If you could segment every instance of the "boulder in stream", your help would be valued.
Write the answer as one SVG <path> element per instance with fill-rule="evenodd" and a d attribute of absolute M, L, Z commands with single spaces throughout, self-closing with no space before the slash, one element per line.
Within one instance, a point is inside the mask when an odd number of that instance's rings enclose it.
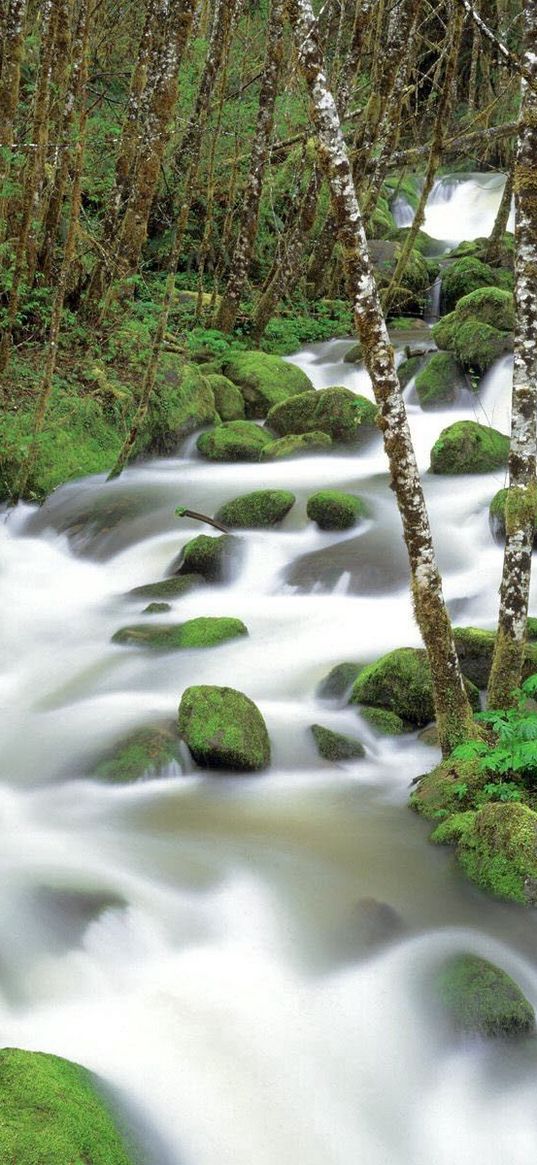
<path fill-rule="evenodd" d="M 416 376 L 415 387 L 420 404 L 423 409 L 441 408 L 447 403 L 451 403 L 456 400 L 461 390 L 467 387 L 466 377 L 463 368 L 452 354 L 448 352 L 437 352 L 428 361 L 426 365 Z"/>
<path fill-rule="evenodd" d="M 447 474 L 451 475 L 488 473 L 507 464 L 509 449 L 509 438 L 495 429 L 470 420 L 463 420 L 446 427 L 440 434 L 431 451 L 431 471 L 436 474 Z"/>
<path fill-rule="evenodd" d="M 492 533 L 495 539 L 504 541 L 506 532 L 506 505 L 508 494 L 508 488 L 501 488 L 494 496 L 490 504 L 489 511 L 489 520 Z M 534 548 L 537 547 L 537 499 L 534 504 Z"/>
<path fill-rule="evenodd" d="M 146 418 L 136 446 L 137 452 L 165 454 L 171 453 L 182 439 L 202 426 L 218 420 L 212 388 L 208 380 L 195 364 L 186 364 L 174 353 L 163 353 L 157 375 L 158 392 L 153 393 Z"/>
<path fill-rule="evenodd" d="M 483 375 L 499 357 L 513 350 L 514 305 L 512 293 L 498 288 L 481 288 L 459 300 L 454 311 L 443 317 L 431 330 L 438 348 L 451 351 L 465 368 L 476 375 Z"/>
<path fill-rule="evenodd" d="M 203 581 L 211 583 L 226 583 L 232 576 L 234 566 L 240 556 L 241 544 L 239 540 L 231 535 L 210 536 L 202 534 L 188 541 L 184 546 L 179 556 L 171 563 L 170 572 L 177 576 L 190 579 L 201 576 Z M 192 588 L 191 582 L 187 590 Z"/>
<path fill-rule="evenodd" d="M 217 373 L 211 373 L 206 376 L 214 395 L 216 410 L 222 421 L 229 421 L 245 418 L 245 408 L 243 396 L 238 386 L 225 376 Z"/>
<path fill-rule="evenodd" d="M 375 707 L 357 704 L 356 709 L 362 718 L 378 735 L 385 736 L 396 736 L 405 734 L 414 730 L 414 726 L 405 721 L 395 713 L 385 708 Z"/>
<path fill-rule="evenodd" d="M 363 704 L 386 709 L 416 727 L 423 727 L 434 719 L 435 713 L 430 669 L 425 650 L 414 648 L 399 648 L 383 656 L 378 660 L 362 669 L 352 688 L 349 704 Z M 473 707 L 479 711 L 479 693 L 476 687 L 466 679 L 466 688 Z"/>
<path fill-rule="evenodd" d="M 257 706 L 245 694 L 232 688 L 203 685 L 188 687 L 182 697 L 179 709 L 179 731 L 196 763 L 202 767 L 242 772 L 259 771 L 268 767 L 270 760 L 270 742 L 265 722 Z"/>
<path fill-rule="evenodd" d="M 360 497 L 342 491 L 326 489 L 317 492 L 309 497 L 307 504 L 307 516 L 323 530 L 344 530 L 356 525 L 358 521 L 368 515 L 367 506 Z"/>
<path fill-rule="evenodd" d="M 504 971 L 484 958 L 470 953 L 460 953 L 449 958 L 436 973 L 434 986 L 436 994 L 457 1030 L 469 1034 L 477 1034 L 489 1037 L 513 1037 L 535 1033 L 535 1011 L 515 981 Z"/>
<path fill-rule="evenodd" d="M 202 456 L 212 461 L 225 462 L 245 461 L 250 462 L 259 461 L 263 449 L 272 442 L 273 438 L 267 431 L 251 421 L 235 420 L 223 423 L 201 434 L 198 438 L 196 444 L 198 450 Z"/>
<path fill-rule="evenodd" d="M 318 432 L 326 433 L 334 442 L 351 443 L 356 441 L 361 432 L 361 426 L 374 427 L 377 413 L 377 406 L 365 397 L 357 395 L 345 387 L 332 387 L 315 392 L 314 397 L 310 392 L 301 394 L 273 407 L 268 414 L 267 423 L 270 428 L 282 436 Z"/>
<path fill-rule="evenodd" d="M 206 581 L 200 573 L 189 573 L 136 587 L 129 591 L 127 595 L 128 598 L 144 600 L 175 599 L 179 598 L 201 585 Z M 211 543 L 217 540 L 211 538 Z"/>
<path fill-rule="evenodd" d="M 272 440 L 263 449 L 261 453 L 261 461 L 276 460 L 319 452 L 326 452 L 332 445 L 331 437 L 322 432 L 315 431 L 297 435 L 289 435 L 276 440 Z"/>
<path fill-rule="evenodd" d="M 245 624 L 239 619 L 227 617 L 198 617 L 179 624 L 147 624 L 133 625 L 119 629 L 112 637 L 112 642 L 123 645 L 142 647 L 158 651 L 171 651 L 181 649 L 213 647 L 230 639 L 249 634 Z"/>
<path fill-rule="evenodd" d="M 492 661 L 495 639 L 495 632 L 472 627 L 455 627 L 453 631 L 456 648 L 463 674 L 483 691 L 487 687 Z M 525 649 L 525 659 L 522 678 L 526 679 L 537 671 L 537 643 L 527 643 Z"/>
<path fill-rule="evenodd" d="M 346 661 L 335 665 L 319 684 L 316 694 L 320 699 L 342 699 L 349 693 L 351 688 L 361 669 L 362 664 Z"/>
<path fill-rule="evenodd" d="M 365 757 L 365 749 L 361 741 L 357 738 L 336 732 L 319 724 L 311 725 L 311 730 L 319 755 L 327 761 L 336 762 Z"/>
<path fill-rule="evenodd" d="M 467 876 L 482 889 L 496 897 L 533 907 L 537 905 L 537 813 L 526 804 L 520 802 L 506 803 L 492 800 L 477 810 L 455 811 L 438 825 L 430 838 L 436 844 L 455 845 L 457 859 Z M 412 797 L 412 805 L 419 810 L 426 804 L 428 817 L 435 816 L 433 805 L 441 805 L 444 814 L 448 803 L 445 782 L 434 802 L 432 795 L 432 773 L 419 783 L 417 794 Z M 481 776 L 481 785 L 488 779 Z"/>
<path fill-rule="evenodd" d="M 294 504 L 296 499 L 294 494 L 289 491 L 273 489 L 255 491 L 226 502 L 218 511 L 216 517 L 221 523 L 230 528 L 260 528 L 273 527 L 283 520 Z"/>
<path fill-rule="evenodd" d="M 280 356 L 268 354 L 260 351 L 237 351 L 227 353 L 222 361 L 221 370 L 226 377 L 239 387 L 243 397 L 247 416 L 251 418 L 264 418 L 271 407 L 297 394 L 313 390 L 313 385 L 304 371 L 295 365 L 284 360 Z"/>
<path fill-rule="evenodd" d="M 160 776 L 171 766 L 180 765 L 179 738 L 174 724 L 159 724 L 136 729 L 122 737 L 102 756 L 95 766 L 93 776 L 100 780 L 123 783 L 140 779 Z"/>
<path fill-rule="evenodd" d="M 484 262 L 476 256 L 466 255 L 449 262 L 443 269 L 442 278 L 442 307 L 444 312 L 451 312 L 460 299 L 479 289 L 498 286 L 505 288 L 505 280 L 509 278 L 510 273 L 493 269 L 488 263 Z M 501 323 L 494 326 L 502 327 Z"/>
<path fill-rule="evenodd" d="M 69 1162 L 91 1165 L 134 1165 L 135 1158 L 128 1149 L 98 1078 L 76 1063 L 50 1054 L 14 1048 L 2 1048 L 0 1052 L 0 1092 L 2 1099 L 2 1119 L 0 1123 L 0 1158 L 4 1165 L 65 1165 Z"/>

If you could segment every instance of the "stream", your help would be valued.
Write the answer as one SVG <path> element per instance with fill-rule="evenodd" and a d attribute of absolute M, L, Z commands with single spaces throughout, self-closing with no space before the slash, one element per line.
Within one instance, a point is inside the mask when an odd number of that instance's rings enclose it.
<path fill-rule="evenodd" d="M 537 932 L 533 912 L 487 899 L 462 876 L 448 850 L 427 844 L 429 827 L 406 808 L 410 781 L 433 766 L 440 753 L 413 735 L 378 738 L 356 711 L 316 697 L 317 685 L 335 663 L 349 659 L 366 663 L 394 647 L 420 645 L 409 598 L 406 554 L 379 436 L 357 450 L 264 464 L 211 464 L 200 459 L 190 438 L 176 456 L 134 466 L 113 484 L 94 477 L 59 488 L 41 509 L 22 504 L 0 523 L 3 723 L 0 872 L 0 1037 L 3 1044 L 52 1052 L 85 1064 L 112 1087 L 145 1148 L 144 1165 L 527 1165 L 537 1149 L 537 1040 L 508 1044 L 454 1038 L 430 995 L 431 974 L 444 955 L 461 950 L 484 955 L 511 973 L 537 1008 Z M 405 394 L 450 612 L 458 624 L 495 626 L 502 555 L 488 528 L 488 503 L 504 482 L 504 473 L 453 478 L 428 475 L 429 450 L 442 428 L 460 418 L 473 418 L 508 431 L 511 359 L 506 356 L 487 374 L 477 398 L 467 393 L 446 411 L 421 412 L 411 381 Z M 191 591 L 159 619 L 174 622 L 206 614 L 244 619 L 250 635 L 211 650 L 153 654 L 109 642 L 119 626 L 138 621 L 144 603 L 125 597 L 130 588 L 160 579 L 200 523 L 173 517 L 178 504 L 212 515 L 226 499 L 264 486 L 292 489 L 298 501 L 280 527 L 240 533 L 245 555 L 231 584 Z M 213 776 L 196 769 L 188 757 L 158 778 L 119 787 L 89 778 L 95 759 L 119 736 L 140 725 L 175 716 L 183 689 L 198 682 L 231 685 L 255 699 L 266 720 L 274 750 L 271 770 L 252 777 Z M 436 183 L 424 230 L 451 242 L 489 232 L 503 187 L 498 175 L 473 175 Z M 348 533 L 321 532 L 305 518 L 307 497 L 322 485 L 357 492 L 367 501 L 372 518 Z M 292 358 L 319 388 L 342 383 L 373 398 L 367 374 L 342 358 L 354 340 L 309 345 Z M 314 722 L 361 738 L 366 758 L 334 766 L 318 757 L 309 728 Z M 104 505 L 118 521 L 98 522 Z M 529 610 L 537 612 L 536 578 Z"/>

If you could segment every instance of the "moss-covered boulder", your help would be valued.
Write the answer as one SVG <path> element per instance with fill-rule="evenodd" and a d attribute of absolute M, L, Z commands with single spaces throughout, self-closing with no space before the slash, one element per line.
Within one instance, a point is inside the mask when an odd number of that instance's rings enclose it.
<path fill-rule="evenodd" d="M 468 953 L 460 953 L 446 960 L 435 976 L 435 993 L 458 1031 L 470 1034 L 477 1034 L 489 1037 L 510 1037 L 531 1034 L 535 1031 L 535 1012 L 517 984 L 507 973 L 484 958 Z"/>
<path fill-rule="evenodd" d="M 228 527 L 233 528 L 261 528 L 274 526 L 283 520 L 294 504 L 296 499 L 294 494 L 289 491 L 281 490 L 259 490 L 236 498 L 224 504 L 219 510 L 216 516 L 218 520 Z"/>
<path fill-rule="evenodd" d="M 511 333 L 515 325 L 515 317 L 514 298 L 512 293 L 503 289 L 490 287 L 476 290 L 460 299 L 456 307 L 455 312 L 457 319 L 461 321 L 478 319 L 481 323 L 489 325 L 503 332 Z"/>
<path fill-rule="evenodd" d="M 451 351 L 465 368 L 474 373 L 481 375 L 502 355 L 513 349 L 514 305 L 512 293 L 498 288 L 484 288 L 475 291 L 459 300 L 454 311 L 444 317 L 432 329 L 434 339 L 440 349 Z"/>
<path fill-rule="evenodd" d="M 196 686 L 186 689 L 181 700 L 179 711 L 179 731 L 196 763 L 204 768 L 229 770 L 243 772 L 263 770 L 270 764 L 270 742 L 265 722 L 257 706 L 244 694 L 232 688 L 211 686 Z"/>
<path fill-rule="evenodd" d="M 119 629 L 112 637 L 112 642 L 123 645 L 142 647 L 159 651 L 168 651 L 180 649 L 213 647 L 232 638 L 248 634 L 247 628 L 241 620 L 227 617 L 199 617 L 180 624 L 143 624 L 130 626 Z"/>
<path fill-rule="evenodd" d="M 156 582 L 136 587 L 129 591 L 127 597 L 138 600 L 150 600 L 169 599 L 173 600 L 179 598 L 205 583 L 205 578 L 199 573 L 190 573 L 162 580 Z M 211 543 L 217 540 L 210 539 Z"/>
<path fill-rule="evenodd" d="M 429 818 L 444 817 L 433 833 L 431 840 L 439 844 L 454 845 L 457 858 L 466 875 L 482 889 L 496 897 L 531 906 L 537 906 L 537 813 L 527 805 L 519 802 L 507 803 L 492 801 L 484 804 L 481 808 L 464 810 L 464 802 L 470 800 L 471 792 L 465 792 L 457 807 L 446 795 L 449 767 L 457 777 L 459 790 L 467 785 L 468 773 L 461 772 L 459 761 L 456 769 L 448 761 L 420 781 L 418 788 L 411 799 L 411 806 Z M 481 785 L 489 778 L 481 776 Z M 476 775 L 474 779 L 477 789 L 479 779 Z"/>
<path fill-rule="evenodd" d="M 258 351 L 240 351 L 227 353 L 222 362 L 222 373 L 240 388 L 244 400 L 247 417 L 264 418 L 271 407 L 297 394 L 313 390 L 313 386 L 307 376 L 301 369 L 277 356 Z"/>
<path fill-rule="evenodd" d="M 144 777 L 157 777 L 161 775 L 173 765 L 178 765 L 180 759 L 178 734 L 174 725 L 158 725 L 134 730 L 117 741 L 96 764 L 93 774 L 97 779 L 118 783 L 134 781 Z"/>
<path fill-rule="evenodd" d="M 213 392 L 216 410 L 222 421 L 229 421 L 245 418 L 245 408 L 243 396 L 238 386 L 222 374 L 209 373 L 206 378 Z"/>
<path fill-rule="evenodd" d="M 405 721 L 395 713 L 390 711 L 385 708 L 380 708 L 363 705 L 357 705 L 357 710 L 362 718 L 378 735 L 385 736 L 397 736 L 414 731 L 414 726 Z"/>
<path fill-rule="evenodd" d="M 460 392 L 467 385 L 464 369 L 452 354 L 448 352 L 439 352 L 434 354 L 416 376 L 415 386 L 420 404 L 423 409 L 429 409 L 441 407 L 456 400 Z"/>
<path fill-rule="evenodd" d="M 420 371 L 423 368 L 425 361 L 424 355 L 412 355 L 404 360 L 398 367 L 397 372 L 402 391 L 408 386 L 410 382 Z"/>
<path fill-rule="evenodd" d="M 224 423 L 199 435 L 196 444 L 198 450 L 203 457 L 213 461 L 259 461 L 263 448 L 271 443 L 273 438 L 268 432 L 251 421 L 237 420 Z"/>
<path fill-rule="evenodd" d="M 474 256 L 467 255 L 457 259 L 445 266 L 442 275 L 442 305 L 444 312 L 451 312 L 461 298 L 481 288 L 497 286 L 497 276 L 491 266 Z"/>
<path fill-rule="evenodd" d="M 353 704 L 361 704 L 386 709 L 410 724 L 421 727 L 434 719 L 435 713 L 430 669 L 426 653 L 423 649 L 409 648 L 399 648 L 383 656 L 375 662 L 363 668 L 353 686 L 349 702 Z M 467 689 L 474 708 L 479 709 L 479 693 L 473 685 L 468 684 Z"/>
<path fill-rule="evenodd" d="M 504 541 L 506 532 L 506 506 L 508 494 L 508 490 L 505 488 L 498 491 L 494 496 L 490 504 L 489 511 L 490 528 L 495 539 Z M 534 547 L 537 546 L 537 495 L 536 493 L 534 508 Z"/>
<path fill-rule="evenodd" d="M 367 506 L 360 497 L 336 490 L 321 490 L 309 497 L 307 504 L 307 516 L 323 530 L 342 530 L 350 528 L 368 514 Z"/>
<path fill-rule="evenodd" d="M 2 1098 L 2 1118 L 0 1122 L 0 1158 L 4 1165 L 120 1165 L 134 1165 L 134 1160 L 117 1125 L 99 1080 L 78 1064 L 53 1055 L 14 1048 L 2 1048 L 0 1052 L 0 1094 Z"/>
<path fill-rule="evenodd" d="M 218 583 L 227 582 L 232 576 L 234 567 L 239 557 L 241 548 L 240 543 L 237 538 L 231 535 L 222 535 L 214 537 L 207 535 L 199 535 L 186 543 L 181 552 L 178 561 L 173 563 L 171 568 L 174 574 L 184 578 L 201 577 L 205 582 Z"/>
<path fill-rule="evenodd" d="M 172 451 L 182 439 L 204 425 L 214 423 L 218 418 L 213 391 L 210 383 L 197 365 L 182 363 L 177 357 L 166 353 L 159 367 L 156 390 L 152 397 L 146 420 L 137 442 L 136 448 L 138 452 L 166 454 Z"/>
<path fill-rule="evenodd" d="M 361 665 L 357 663 L 345 661 L 335 665 L 319 684 L 316 693 L 321 699 L 342 699 L 349 693 L 351 688 L 361 669 Z"/>
<path fill-rule="evenodd" d="M 310 432 L 302 434 L 286 436 L 271 442 L 263 448 L 260 461 L 275 460 L 311 454 L 317 452 L 325 452 L 332 447 L 331 437 L 322 432 Z"/>
<path fill-rule="evenodd" d="M 319 755 L 327 761 L 336 762 L 365 757 L 365 749 L 361 741 L 357 738 L 336 732 L 318 724 L 311 725 L 311 730 Z"/>
<path fill-rule="evenodd" d="M 156 614 L 168 612 L 172 609 L 170 603 L 159 601 L 153 601 L 143 608 L 142 614 Z"/>
<path fill-rule="evenodd" d="M 325 432 L 333 441 L 347 443 L 356 441 L 361 425 L 371 426 L 375 424 L 377 409 L 375 404 L 345 388 L 334 387 L 317 391 L 313 397 L 311 393 L 304 393 L 294 397 L 272 408 L 268 414 L 267 423 L 272 430 L 282 436 L 315 432 Z"/>
<path fill-rule="evenodd" d="M 410 797 L 411 808 L 428 820 L 442 820 L 442 826 L 455 815 L 462 818 L 466 816 L 489 778 L 481 770 L 479 764 L 475 760 L 467 761 L 455 761 L 449 756 L 419 779 Z"/>
<path fill-rule="evenodd" d="M 509 449 L 509 438 L 495 429 L 470 420 L 463 420 L 455 423 L 442 430 L 431 451 L 431 471 L 436 474 L 467 474 L 488 473 L 507 464 Z"/>
<path fill-rule="evenodd" d="M 453 633 L 458 656 L 463 674 L 482 690 L 487 687 L 492 661 L 495 639 L 495 632 L 472 627 L 455 627 Z M 533 643 L 527 643 L 525 650 L 525 660 L 523 670 L 523 679 L 537 672 L 537 645 Z"/>
<path fill-rule="evenodd" d="M 345 354 L 343 358 L 344 363 L 355 364 L 361 363 L 363 360 L 363 351 L 361 343 L 359 342 L 352 345 Z"/>

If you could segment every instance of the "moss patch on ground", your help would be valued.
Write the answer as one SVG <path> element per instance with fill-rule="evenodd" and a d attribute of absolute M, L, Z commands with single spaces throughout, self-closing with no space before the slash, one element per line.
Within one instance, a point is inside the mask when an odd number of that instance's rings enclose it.
<path fill-rule="evenodd" d="M 227 617 L 199 617 L 180 624 L 134 625 L 119 629 L 112 637 L 112 642 L 123 645 L 142 647 L 158 651 L 169 651 L 181 649 L 213 647 L 230 639 L 248 634 L 247 628 L 241 620 Z"/>
<path fill-rule="evenodd" d="M 179 707 L 179 733 L 185 741 L 194 760 L 198 765 L 211 769 L 222 769 L 241 772 L 260 771 L 270 764 L 270 742 L 265 722 L 257 706 L 244 694 L 232 688 L 201 685 L 188 688 L 184 693 Z"/>

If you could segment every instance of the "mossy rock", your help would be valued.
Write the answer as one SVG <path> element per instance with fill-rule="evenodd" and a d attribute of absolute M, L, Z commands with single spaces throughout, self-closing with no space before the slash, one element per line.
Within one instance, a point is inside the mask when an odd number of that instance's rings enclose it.
<path fill-rule="evenodd" d="M 272 527 L 283 520 L 294 504 L 296 499 L 293 493 L 283 490 L 258 490 L 234 499 L 224 504 L 217 513 L 216 518 L 225 525 L 231 528 L 259 528 Z"/>
<path fill-rule="evenodd" d="M 413 731 L 413 725 L 406 722 L 399 716 L 395 713 L 384 708 L 372 707 L 364 705 L 357 705 L 357 710 L 362 718 L 378 735 L 385 736 L 399 736 Z"/>
<path fill-rule="evenodd" d="M 467 817 L 466 811 L 471 809 L 484 786 L 490 778 L 481 771 L 479 764 L 476 760 L 466 761 L 454 760 L 448 757 L 419 779 L 410 797 L 411 808 L 427 819 L 433 821 L 442 818 L 441 827 L 443 830 L 454 814 L 460 820 Z M 433 840 L 445 842 L 447 838 L 433 836 Z"/>
<path fill-rule="evenodd" d="M 216 583 L 226 583 L 232 576 L 234 567 L 240 555 L 241 549 L 240 541 L 232 535 L 221 535 L 214 537 L 202 534 L 188 541 L 184 546 L 177 561 L 172 564 L 171 571 L 180 577 L 191 579 L 195 577 L 201 577 L 205 582 Z M 191 583 L 187 589 L 191 589 Z"/>
<path fill-rule="evenodd" d="M 442 304 L 444 312 L 451 312 L 461 298 L 479 289 L 487 287 L 493 287 L 497 285 L 497 275 L 491 266 L 474 256 L 465 256 L 455 260 L 444 267 L 442 275 Z"/>
<path fill-rule="evenodd" d="M 456 649 L 463 674 L 482 690 L 487 687 L 491 667 L 495 641 L 495 632 L 472 627 L 454 627 L 453 632 Z M 528 642 L 525 649 L 525 660 L 523 668 L 523 680 L 537 671 L 537 645 Z"/>
<path fill-rule="evenodd" d="M 363 362 L 363 351 L 361 343 L 355 343 L 345 354 L 343 358 L 344 363 L 355 364 Z"/>
<path fill-rule="evenodd" d="M 180 761 L 179 740 L 175 726 L 159 725 L 135 730 L 118 740 L 114 745 L 96 765 L 93 775 L 100 780 L 118 783 L 134 781 L 144 777 L 158 777 L 173 764 L 177 765 Z"/>
<path fill-rule="evenodd" d="M 0 1052 L 0 1091 L 2 1098 L 2 1118 L 0 1122 L 0 1158 L 5 1165 L 114 1165 L 134 1165 L 134 1159 L 124 1141 L 98 1079 L 78 1064 L 53 1055 L 14 1048 L 2 1048 Z"/>
<path fill-rule="evenodd" d="M 535 617 L 528 616 L 527 621 L 527 637 L 528 641 L 537 641 L 537 618 Z"/>
<path fill-rule="evenodd" d="M 513 349 L 514 302 L 512 293 L 498 288 L 483 288 L 470 293 L 459 300 L 454 310 L 433 326 L 432 333 L 439 348 L 453 352 L 461 364 L 470 371 L 482 375 L 501 356 Z"/>
<path fill-rule="evenodd" d="M 497 288 L 488 287 L 476 290 L 460 299 L 454 312 L 459 320 L 472 320 L 476 318 L 482 323 L 490 325 L 500 331 L 512 332 L 515 326 L 515 315 L 514 298 L 512 292 Z"/>
<path fill-rule="evenodd" d="M 470 420 L 456 422 L 442 431 L 431 451 L 431 471 L 436 474 L 469 474 L 488 473 L 507 464 L 510 443 L 508 437 L 492 428 Z"/>
<path fill-rule="evenodd" d="M 409 648 L 399 648 L 383 656 L 375 662 L 363 668 L 353 686 L 349 703 L 354 704 L 363 704 L 386 709 L 414 726 L 423 727 L 434 719 L 435 713 L 430 669 L 426 653 L 423 649 Z M 468 693 L 474 707 L 479 710 L 479 694 L 473 685 L 468 685 Z"/>
<path fill-rule="evenodd" d="M 532 906 L 537 906 L 537 813 L 522 803 L 489 802 L 477 811 L 456 812 L 437 827 L 430 839 L 437 843 L 455 845 L 457 858 L 466 875 L 483 890 L 498 898 Z M 418 801 L 411 800 L 413 807 L 423 812 L 422 788 L 428 778 L 423 778 L 416 794 Z M 427 791 L 427 810 L 424 815 L 431 817 L 438 815 L 431 812 L 432 801 L 430 787 Z M 440 802 L 440 791 L 436 797 Z"/>
<path fill-rule="evenodd" d="M 261 461 L 276 460 L 310 454 L 317 452 L 325 452 L 332 447 L 332 440 L 327 434 L 320 432 L 310 432 L 302 434 L 286 436 L 271 442 L 263 448 L 261 455 Z"/>
<path fill-rule="evenodd" d="M 265 722 L 257 706 L 244 694 L 232 688 L 201 685 L 187 688 L 181 700 L 179 711 L 179 733 L 185 741 L 194 760 L 198 765 L 211 769 L 223 769 L 242 772 L 260 771 L 270 764 L 270 742 Z"/>
<path fill-rule="evenodd" d="M 172 609 L 170 604 L 166 602 L 155 601 L 148 604 L 142 611 L 143 614 L 156 614 L 168 612 Z"/>
<path fill-rule="evenodd" d="M 316 744 L 319 755 L 327 761 L 336 762 L 365 757 L 365 749 L 361 741 L 354 737 L 335 732 L 321 725 L 315 724 L 311 726 L 311 731 Z"/>
<path fill-rule="evenodd" d="M 128 593 L 127 598 L 144 600 L 175 599 L 179 598 L 205 583 L 205 578 L 199 573 L 188 573 L 177 577 L 160 580 L 154 583 L 144 585 L 133 588 Z M 210 539 L 212 543 L 216 539 Z"/>
<path fill-rule="evenodd" d="M 232 461 L 259 461 L 263 448 L 271 443 L 273 438 L 268 432 L 251 421 L 236 420 L 223 423 L 212 429 L 201 434 L 196 441 L 197 448 L 201 455 L 209 460 L 225 462 Z"/>
<path fill-rule="evenodd" d="M 504 488 L 497 492 L 490 503 L 489 512 L 490 528 L 495 539 L 504 541 L 506 533 L 506 505 L 508 494 L 508 489 Z M 537 500 L 534 511 L 534 547 L 537 547 Z"/>
<path fill-rule="evenodd" d="M 361 669 L 361 665 L 354 662 L 341 662 L 333 667 L 320 683 L 316 693 L 319 698 L 324 699 L 342 699 L 349 693 L 351 688 Z"/>
<path fill-rule="evenodd" d="M 137 452 L 166 454 L 172 452 L 183 438 L 205 425 L 213 423 L 218 419 L 213 391 L 209 381 L 197 365 L 183 363 L 176 357 L 170 354 L 164 354 L 158 370 L 156 390 L 152 397 L 146 420 L 136 445 Z"/>
<path fill-rule="evenodd" d="M 477 1034 L 489 1037 L 512 1037 L 531 1034 L 535 1031 L 535 1012 L 515 981 L 504 971 L 482 957 L 467 953 L 460 953 L 446 960 L 435 976 L 435 993 L 457 1030 L 469 1034 Z"/>
<path fill-rule="evenodd" d="M 168 651 L 181 649 L 213 647 L 230 639 L 248 634 L 247 628 L 241 620 L 227 617 L 199 617 L 180 624 L 134 625 L 119 629 L 112 637 L 112 642 L 123 645 L 136 646 L 159 651 Z"/>
<path fill-rule="evenodd" d="M 240 388 L 245 404 L 246 416 L 254 418 L 264 418 L 271 407 L 297 394 L 313 390 L 313 386 L 305 373 L 298 367 L 285 361 L 281 357 L 257 351 L 242 351 L 226 354 L 222 361 L 222 374 Z"/>
<path fill-rule="evenodd" d="M 216 410 L 222 421 L 230 421 L 245 418 L 245 408 L 243 396 L 238 386 L 222 374 L 209 373 L 206 378 L 213 392 Z"/>
<path fill-rule="evenodd" d="M 413 378 L 417 376 L 423 366 L 425 361 L 425 357 L 421 355 L 419 356 L 410 356 L 398 367 L 397 372 L 401 389 L 404 390 Z"/>
<path fill-rule="evenodd" d="M 490 244 L 490 238 L 486 236 L 470 240 L 464 240 L 448 253 L 445 257 L 449 259 L 455 259 L 460 257 L 469 256 L 479 259 L 485 263 L 488 262 L 487 255 Z M 497 260 L 489 264 L 497 274 L 506 270 L 511 275 L 514 264 L 514 234 L 506 231 L 501 241 Z"/>
<path fill-rule="evenodd" d="M 456 400 L 460 392 L 467 384 L 463 368 L 450 352 L 437 352 L 429 359 L 426 365 L 416 376 L 415 388 L 422 409 L 441 407 Z"/>
<path fill-rule="evenodd" d="M 430 256 L 435 254 L 439 255 L 443 253 L 443 242 L 435 239 L 423 230 L 419 230 L 414 241 L 414 249 L 424 257 Z M 409 227 L 397 227 L 391 233 L 389 237 L 398 242 L 405 242 L 411 228 Z"/>
<path fill-rule="evenodd" d="M 323 530 L 344 530 L 353 527 L 357 522 L 366 517 L 368 513 L 366 505 L 360 497 L 336 490 L 322 490 L 310 496 L 307 503 L 307 516 Z"/>
<path fill-rule="evenodd" d="M 326 433 L 334 442 L 351 443 L 357 439 L 361 425 L 374 427 L 377 409 L 375 404 L 343 387 L 333 387 L 317 391 L 313 397 L 311 393 L 303 393 L 271 409 L 268 415 L 267 424 L 274 432 L 283 436 L 316 432 Z"/>

